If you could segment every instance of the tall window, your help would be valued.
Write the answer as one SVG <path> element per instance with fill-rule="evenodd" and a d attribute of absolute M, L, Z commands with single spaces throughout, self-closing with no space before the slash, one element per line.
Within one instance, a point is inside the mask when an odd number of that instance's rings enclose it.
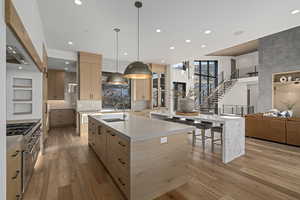
<path fill-rule="evenodd" d="M 218 62 L 216 61 L 194 61 L 195 71 L 195 80 L 194 85 L 196 97 L 196 101 L 195 103 L 197 108 L 203 103 L 205 98 L 210 95 L 213 90 L 217 87 L 218 83 Z"/>
<path fill-rule="evenodd" d="M 129 84 L 124 86 L 122 85 L 114 85 L 106 84 L 108 76 L 112 73 L 106 72 L 102 72 L 102 108 L 105 109 L 130 109 L 131 107 L 131 94 L 130 81 Z"/>

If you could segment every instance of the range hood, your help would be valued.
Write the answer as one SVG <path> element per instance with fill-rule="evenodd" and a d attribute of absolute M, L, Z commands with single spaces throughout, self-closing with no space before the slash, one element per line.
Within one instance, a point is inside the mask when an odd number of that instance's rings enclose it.
<path fill-rule="evenodd" d="M 26 59 L 25 57 L 17 47 L 11 45 L 7 45 L 6 48 L 6 61 L 7 63 L 18 64 L 26 65 L 29 64 Z"/>

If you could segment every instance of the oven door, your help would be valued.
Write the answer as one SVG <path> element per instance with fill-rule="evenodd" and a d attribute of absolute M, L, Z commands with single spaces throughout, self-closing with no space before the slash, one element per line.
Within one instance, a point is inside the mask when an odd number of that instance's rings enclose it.
<path fill-rule="evenodd" d="M 33 173 L 35 164 L 37 160 L 40 150 L 40 138 L 36 139 L 33 145 L 29 145 L 30 148 L 23 152 L 23 166 L 22 173 L 23 171 L 22 180 L 22 187 L 23 193 L 26 191 L 27 187 Z"/>

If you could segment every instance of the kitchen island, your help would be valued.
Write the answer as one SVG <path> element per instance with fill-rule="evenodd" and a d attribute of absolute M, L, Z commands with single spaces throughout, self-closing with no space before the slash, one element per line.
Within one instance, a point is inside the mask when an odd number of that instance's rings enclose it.
<path fill-rule="evenodd" d="M 151 200 L 184 184 L 189 180 L 187 166 L 189 159 L 188 155 L 191 150 L 191 145 L 188 144 L 188 132 L 194 131 L 194 127 L 168 122 L 131 115 L 126 115 L 125 120 L 122 119 L 122 115 L 118 116 L 101 115 L 103 116 L 89 116 L 89 144 L 109 172 L 120 189 L 126 198 L 130 200 Z"/>
<path fill-rule="evenodd" d="M 160 119 L 169 118 L 175 117 L 183 119 L 191 119 L 200 122 L 204 121 L 205 122 L 211 122 L 215 124 L 223 124 L 223 138 L 222 136 L 223 141 L 222 150 L 222 159 L 223 163 L 228 163 L 241 156 L 245 155 L 245 120 L 243 117 L 235 116 L 210 115 L 206 114 L 200 114 L 196 116 L 189 116 L 173 114 L 158 112 L 151 112 L 150 114 L 152 118 L 156 118 Z"/>

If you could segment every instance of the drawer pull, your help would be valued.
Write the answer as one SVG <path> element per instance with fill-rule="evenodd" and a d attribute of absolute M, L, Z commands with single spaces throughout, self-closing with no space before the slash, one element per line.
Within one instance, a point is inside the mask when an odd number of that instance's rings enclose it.
<path fill-rule="evenodd" d="M 125 147 L 127 146 L 120 141 L 118 144 L 123 147 Z"/>
<path fill-rule="evenodd" d="M 20 172 L 20 170 L 16 170 L 16 175 L 12 177 L 13 181 L 15 178 L 16 180 Z"/>
<path fill-rule="evenodd" d="M 122 160 L 120 157 L 118 160 L 122 165 L 123 165 L 127 164 L 123 161 Z"/>
<path fill-rule="evenodd" d="M 120 177 L 119 179 L 118 177 L 118 181 L 122 184 L 120 185 L 125 186 L 127 184 L 123 183 L 123 182 Z"/>
<path fill-rule="evenodd" d="M 16 157 L 20 152 L 18 149 L 15 154 L 12 155 L 12 157 Z"/>

